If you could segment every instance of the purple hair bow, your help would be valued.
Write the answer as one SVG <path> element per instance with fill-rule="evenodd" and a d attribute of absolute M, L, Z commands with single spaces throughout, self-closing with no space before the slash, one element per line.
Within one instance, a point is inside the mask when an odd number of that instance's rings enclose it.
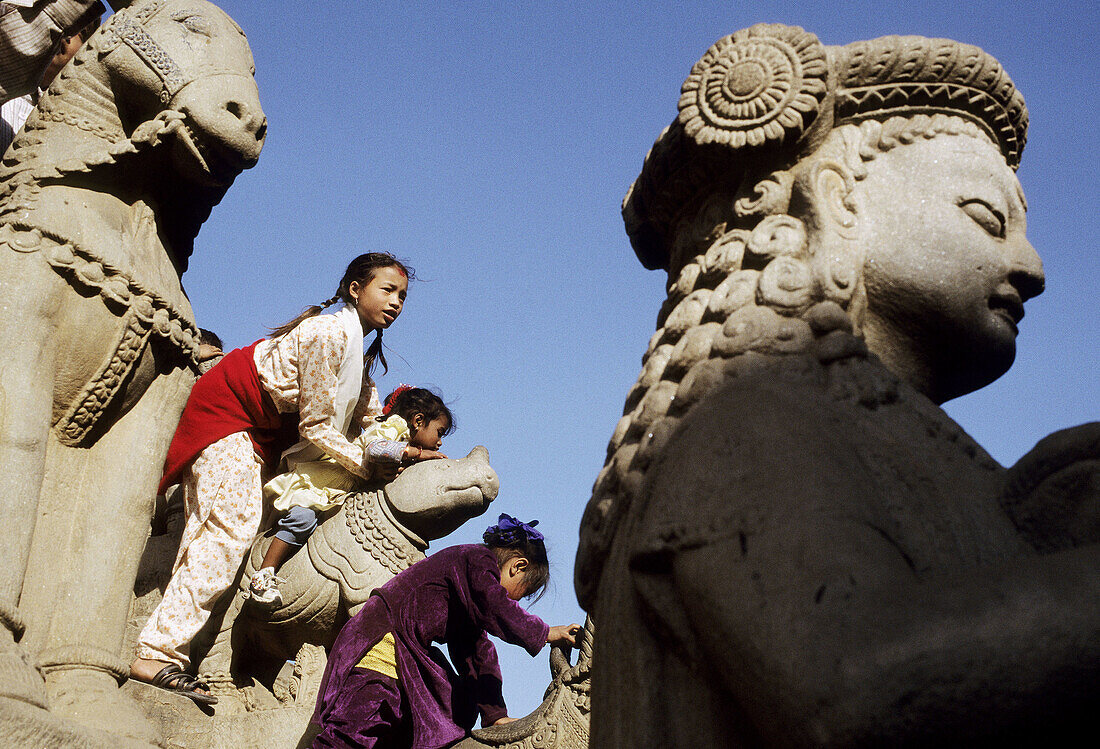
<path fill-rule="evenodd" d="M 521 521 L 503 512 L 499 517 L 497 524 L 486 529 L 486 535 L 497 532 L 499 540 L 504 543 L 512 543 L 523 540 L 544 542 L 544 536 L 533 527 L 540 521 L 532 520 L 529 524 Z"/>

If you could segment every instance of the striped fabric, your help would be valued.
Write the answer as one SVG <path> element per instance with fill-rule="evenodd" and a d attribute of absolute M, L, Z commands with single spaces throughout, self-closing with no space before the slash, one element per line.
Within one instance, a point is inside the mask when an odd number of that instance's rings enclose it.
<path fill-rule="evenodd" d="M 35 106 L 34 97 L 28 94 L 4 102 L 0 109 L 0 156 L 4 153 L 10 145 Z"/>
<path fill-rule="evenodd" d="M 98 0 L 40 0 L 32 3 L 25 0 L 17 0 L 10 2 L 0 2 L 0 103 L 33 92 L 61 37 L 76 26 L 87 14 L 106 10 Z"/>

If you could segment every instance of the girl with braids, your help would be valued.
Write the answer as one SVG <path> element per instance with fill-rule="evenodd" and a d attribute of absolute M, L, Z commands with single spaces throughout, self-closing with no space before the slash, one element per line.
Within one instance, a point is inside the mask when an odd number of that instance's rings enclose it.
<path fill-rule="evenodd" d="M 194 384 L 168 453 L 161 488 L 178 482 L 183 485 L 186 525 L 171 578 L 162 600 L 141 633 L 130 677 L 179 693 L 205 705 L 217 702 L 205 684 L 188 674 L 190 642 L 207 621 L 214 606 L 234 578 L 261 521 L 263 477 L 273 474 L 282 459 L 302 462 L 328 456 L 349 471 L 363 477 L 373 474 L 376 458 L 345 436 L 368 422 L 381 410 L 370 373 L 376 360 L 386 369 L 381 334 L 401 313 L 412 271 L 388 253 L 367 253 L 355 258 L 349 265 L 334 296 L 273 331 L 271 337 L 231 352 Z M 363 338 L 372 331 L 377 335 L 363 357 Z M 322 309 L 343 302 L 335 314 L 321 316 Z"/>
<path fill-rule="evenodd" d="M 534 657 L 546 643 L 572 646 L 581 628 L 576 624 L 550 626 L 518 605 L 518 599 L 541 595 L 550 579 L 544 536 L 530 524 L 501 513 L 498 523 L 485 531 L 482 544 L 448 547 L 413 565 L 373 592 L 363 608 L 343 627 L 330 652 L 313 720 L 320 728 L 312 747 L 396 747 L 426 749 L 449 746 L 471 730 L 479 714 L 483 726 L 510 722 L 502 694 L 502 684 L 496 651 L 487 634 L 523 647 Z M 446 643 L 453 668 L 433 642 Z"/>
<path fill-rule="evenodd" d="M 447 457 L 439 451 L 443 437 L 453 431 L 454 419 L 449 409 L 438 395 L 426 389 L 402 385 L 387 397 L 381 415 L 374 419 L 354 442 L 369 456 L 378 461 L 374 475 L 367 477 L 348 471 L 326 455 L 316 461 L 298 462 L 290 459 L 289 471 L 276 477 L 265 485 L 264 494 L 273 500 L 274 508 L 285 513 L 276 524 L 273 538 L 258 571 L 250 578 L 251 599 L 264 606 L 275 607 L 283 602 L 277 586 L 282 581 L 275 574 L 285 560 L 306 542 L 318 523 L 318 513 L 339 506 L 349 493 L 362 484 L 365 478 L 385 478 L 392 474 L 388 466 Z"/>

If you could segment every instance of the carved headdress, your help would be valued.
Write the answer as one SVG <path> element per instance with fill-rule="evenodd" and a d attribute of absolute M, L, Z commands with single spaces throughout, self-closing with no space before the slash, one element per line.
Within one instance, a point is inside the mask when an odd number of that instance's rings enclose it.
<path fill-rule="evenodd" d="M 623 204 L 623 215 L 633 247 L 646 268 L 669 267 L 669 242 L 682 209 L 717 183 L 752 185 L 756 177 L 813 153 L 833 128 L 870 119 L 883 120 L 892 116 L 940 113 L 960 116 L 975 123 L 999 148 L 1009 166 L 1017 168 L 1026 139 L 1028 116 L 1024 100 L 998 61 L 977 47 L 952 40 L 893 35 L 833 48 L 821 44 L 815 35 L 797 27 L 762 23 L 721 38 L 696 63 L 682 86 L 678 117 L 657 139 Z"/>
<path fill-rule="evenodd" d="M 814 342 L 835 330 L 858 331 L 866 301 L 861 262 L 851 253 L 815 251 L 805 224 L 791 208 L 802 167 L 821 157 L 841 156 L 857 181 L 867 174 L 861 164 L 892 148 L 945 133 L 989 140 L 1015 169 L 1026 139 L 1027 109 L 999 62 L 978 48 L 946 39 L 894 36 L 829 48 L 801 28 L 761 23 L 717 41 L 693 67 L 682 88 L 678 117 L 658 138 L 624 201 L 623 216 L 633 247 L 645 267 L 669 270 L 668 294 L 638 380 L 629 394 L 582 523 L 575 577 L 580 603 L 591 611 L 604 561 L 621 520 L 641 494 L 644 475 L 693 403 L 762 356 L 815 352 L 836 359 L 867 348 L 855 336 L 814 348 Z M 874 400 L 883 394 L 862 392 L 858 397 Z"/>

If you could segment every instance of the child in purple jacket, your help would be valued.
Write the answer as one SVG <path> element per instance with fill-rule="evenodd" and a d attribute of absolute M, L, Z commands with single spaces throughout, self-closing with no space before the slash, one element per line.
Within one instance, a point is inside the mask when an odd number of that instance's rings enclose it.
<path fill-rule="evenodd" d="M 502 693 L 502 682 L 496 652 L 486 633 L 525 648 L 534 657 L 546 643 L 573 645 L 580 625 L 551 626 L 520 608 L 518 599 L 542 593 L 550 577 L 543 536 L 530 525 L 502 513 L 498 523 L 485 531 L 483 545 L 464 545 L 444 549 L 410 567 L 377 590 L 340 632 L 330 653 L 313 721 L 321 727 L 312 747 L 396 747 L 416 749 L 439 749 L 464 737 L 480 715 L 485 726 L 509 721 Z M 450 666 L 433 642 L 446 643 L 454 669 Z"/>

